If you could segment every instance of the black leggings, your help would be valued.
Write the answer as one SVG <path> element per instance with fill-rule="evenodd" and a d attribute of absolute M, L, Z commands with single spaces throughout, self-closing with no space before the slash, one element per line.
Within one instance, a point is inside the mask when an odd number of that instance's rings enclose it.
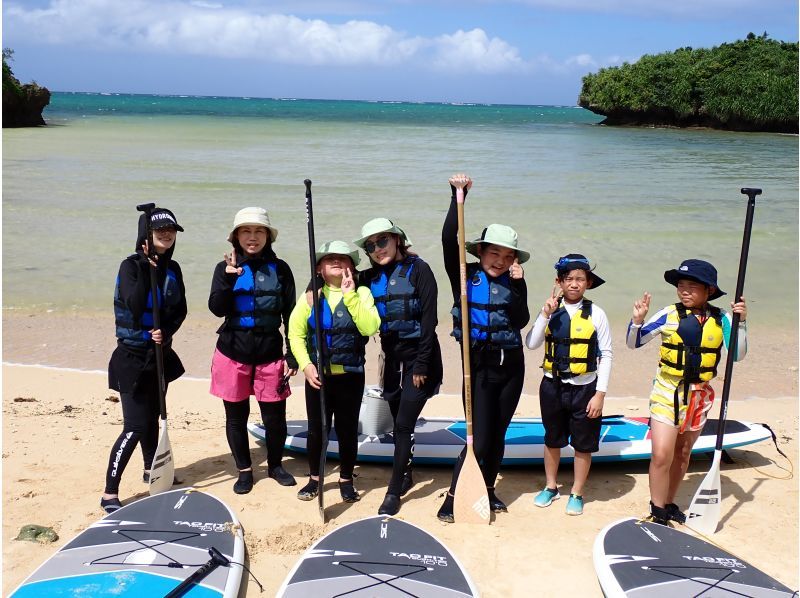
<path fill-rule="evenodd" d="M 226 417 L 226 434 L 229 446 L 235 461 L 237 469 L 242 470 L 252 468 L 247 427 L 250 411 L 250 403 L 249 399 L 235 402 L 223 400 Z M 281 465 L 284 447 L 287 435 L 286 412 L 286 400 L 271 402 L 257 401 L 266 433 L 267 463 L 269 470 Z"/>
<path fill-rule="evenodd" d="M 123 430 L 112 447 L 107 468 L 105 487 L 105 494 L 118 494 L 121 477 L 137 445 L 141 443 L 145 471 L 151 469 L 158 442 L 160 408 L 159 404 L 157 376 L 155 372 L 143 371 L 133 391 L 120 393 L 123 416 Z"/>
<path fill-rule="evenodd" d="M 404 472 L 410 471 L 414 445 L 414 431 L 417 420 L 428 399 L 438 392 L 439 382 L 435 380 L 436 376 L 431 377 L 421 389 L 413 385 L 413 369 L 414 361 L 396 361 L 387 357 L 384 365 L 383 398 L 388 401 L 394 423 L 393 437 L 395 446 L 394 451 L 392 476 L 386 493 L 400 496 Z"/>
<path fill-rule="evenodd" d="M 324 384 L 326 413 L 326 429 L 329 433 L 333 422 L 338 441 L 340 460 L 340 479 L 351 479 L 357 455 L 359 415 L 365 383 L 365 373 L 345 373 L 334 375 L 326 375 Z M 308 422 L 308 431 L 307 444 L 310 476 L 318 476 L 322 446 L 321 432 L 322 428 L 322 416 L 320 406 L 320 391 L 311 387 L 306 381 L 305 388 L 306 406 Z"/>
<path fill-rule="evenodd" d="M 520 400 L 525 374 L 524 360 L 520 351 L 506 352 L 507 359 L 501 364 L 479 358 L 472 360 L 471 376 L 474 453 L 479 464 L 487 487 L 494 487 L 505 449 L 505 434 Z M 453 495 L 466 452 L 466 446 L 460 455 L 454 469 L 450 490 Z"/>

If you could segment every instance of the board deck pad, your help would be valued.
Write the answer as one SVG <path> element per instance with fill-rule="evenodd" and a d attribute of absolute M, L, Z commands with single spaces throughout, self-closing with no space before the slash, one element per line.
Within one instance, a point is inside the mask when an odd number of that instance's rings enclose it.
<path fill-rule="evenodd" d="M 464 419 L 446 418 L 418 418 L 414 432 L 415 444 L 413 458 L 414 464 L 453 465 L 465 445 L 466 427 Z M 599 451 L 593 455 L 593 462 L 632 460 L 648 460 L 651 455 L 650 429 L 647 418 L 616 417 L 603 420 Z M 503 466 L 543 464 L 544 456 L 544 428 L 540 418 L 515 418 L 507 428 Z M 358 461 L 363 462 L 376 462 L 389 463 L 393 462 L 394 446 L 393 433 L 376 435 L 360 434 L 358 440 Z M 769 430 L 762 425 L 735 421 L 726 421 L 723 449 L 730 449 L 772 438 Z M 287 450 L 305 453 L 307 440 L 307 422 L 303 420 L 288 421 L 288 435 L 285 445 Z M 693 448 L 693 454 L 715 451 L 717 420 L 709 420 Z M 327 457 L 339 458 L 338 440 L 334 428 L 330 432 Z M 264 441 L 266 432 L 262 424 L 251 422 L 248 426 L 249 433 L 258 440 Z M 562 460 L 569 463 L 575 455 L 570 446 L 562 449 Z"/>
<path fill-rule="evenodd" d="M 244 556 L 243 534 L 237 518 L 227 506 L 212 495 L 189 488 L 170 491 L 141 499 L 125 506 L 90 526 L 59 550 L 27 578 L 12 596 L 16 598 L 26 598 L 35 596 L 62 597 L 109 595 L 120 596 L 164 596 L 210 559 L 208 549 L 213 546 L 234 563 L 229 567 L 219 567 L 185 594 L 191 598 L 221 597 L 232 598 L 238 595 Z"/>
<path fill-rule="evenodd" d="M 454 555 L 434 537 L 420 528 L 394 517 L 375 516 L 356 521 L 335 529 L 312 545 L 295 565 L 277 594 L 279 598 L 295 598 L 345 596 L 349 598 L 370 598 L 376 596 L 383 598 L 456 598 L 478 596 L 478 592 Z"/>
<path fill-rule="evenodd" d="M 798 595 L 781 583 L 725 550 L 696 537 L 669 527 L 630 518 L 612 523 L 599 533 L 594 544 L 594 562 L 600 584 L 605 596 L 609 598 L 621 597 L 674 598 L 701 596 L 705 598 L 732 598 L 736 597 L 769 598 L 789 597 Z"/>

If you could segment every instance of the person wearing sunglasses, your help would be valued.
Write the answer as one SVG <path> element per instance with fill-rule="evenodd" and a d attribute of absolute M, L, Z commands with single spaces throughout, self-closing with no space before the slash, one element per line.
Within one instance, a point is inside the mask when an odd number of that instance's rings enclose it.
<path fill-rule="evenodd" d="M 359 278 L 362 284 L 369 287 L 381 318 L 380 335 L 384 359 L 382 380 L 383 398 L 388 402 L 394 422 L 393 435 L 395 445 L 392 474 L 385 497 L 378 511 L 379 515 L 394 515 L 399 512 L 401 499 L 413 485 L 412 469 L 413 435 L 416 422 L 428 398 L 437 393 L 442 379 L 442 356 L 436 332 L 437 318 L 437 283 L 429 265 L 408 248 L 413 244 L 403 230 L 387 218 L 376 218 L 365 223 L 361 230 L 361 237 L 353 242 L 365 251 L 370 261 L 370 268 L 360 273 Z"/>
<path fill-rule="evenodd" d="M 455 174 L 449 180 L 452 196 L 442 231 L 444 264 L 453 295 L 453 335 L 459 343 L 469 341 L 472 399 L 474 453 L 480 465 L 486 486 L 491 510 L 496 513 L 507 512 L 507 506 L 495 495 L 495 483 L 504 454 L 506 431 L 519 402 L 523 385 L 525 369 L 521 330 L 531 320 L 527 304 L 527 290 L 522 266 L 530 257 L 530 253 L 519 248 L 517 233 L 511 227 L 500 224 L 491 224 L 483 230 L 480 237 L 466 244 L 466 250 L 480 261 L 466 264 L 467 297 L 470 323 L 470 339 L 462 339 L 460 268 L 457 215 L 456 188 L 463 189 L 465 199 L 473 181 L 465 174 Z M 466 452 L 466 446 L 455 465 L 450 488 L 437 516 L 443 522 L 453 522 L 454 493 Z"/>
<path fill-rule="evenodd" d="M 228 240 L 233 250 L 215 267 L 208 303 L 210 311 L 225 320 L 218 330 L 218 338 L 211 366 L 211 394 L 222 399 L 226 416 L 226 436 L 238 470 L 238 477 L 233 489 L 236 494 L 250 493 L 254 483 L 247 428 L 250 411 L 249 396 L 255 395 L 266 431 L 267 475 L 283 486 L 296 486 L 296 480 L 282 465 L 284 445 L 287 436 L 286 399 L 291 393 L 287 379 L 297 373 L 298 365 L 287 342 L 284 354 L 284 338 L 281 333 L 281 323 L 286 331 L 296 292 L 293 275 L 287 263 L 277 257 L 273 247 L 279 231 L 270 224 L 268 213 L 261 207 L 247 207 L 237 213 Z"/>

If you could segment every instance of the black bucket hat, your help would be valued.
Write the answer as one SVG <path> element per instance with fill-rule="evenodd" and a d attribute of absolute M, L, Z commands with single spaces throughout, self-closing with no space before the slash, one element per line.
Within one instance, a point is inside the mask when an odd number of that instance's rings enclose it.
<path fill-rule="evenodd" d="M 605 280 L 598 276 L 592 270 L 588 259 L 584 256 L 580 254 L 567 254 L 559 259 L 554 266 L 557 272 L 558 277 L 560 278 L 570 271 L 577 269 L 586 270 L 587 276 L 591 282 L 590 288 L 594 289 L 605 283 Z"/>
<path fill-rule="evenodd" d="M 151 211 L 150 219 L 151 229 L 169 228 L 173 228 L 177 231 L 182 232 L 184 231 L 183 227 L 178 224 L 173 212 L 165 208 L 156 208 Z"/>
<path fill-rule="evenodd" d="M 689 259 L 682 262 L 679 268 L 670 270 L 664 272 L 664 277 L 665 281 L 677 287 L 679 279 L 687 279 L 699 282 L 708 286 L 712 286 L 717 290 L 709 296 L 709 301 L 718 298 L 726 294 L 719 287 L 717 283 L 717 271 L 715 267 L 708 262 L 697 259 Z"/>

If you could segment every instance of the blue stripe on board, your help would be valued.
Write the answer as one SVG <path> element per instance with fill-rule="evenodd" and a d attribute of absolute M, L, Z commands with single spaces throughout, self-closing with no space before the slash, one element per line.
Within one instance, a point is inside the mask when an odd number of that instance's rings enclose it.
<path fill-rule="evenodd" d="M 163 596 L 179 585 L 180 581 L 174 579 L 139 571 L 118 571 L 60 578 L 29 583 L 21 587 L 13 594 L 11 598 L 40 598 L 44 596 L 51 598 L 73 598 L 77 596 L 93 596 L 110 595 L 123 597 L 128 596 L 142 597 L 147 596 Z M 190 598 L 219 598 L 223 594 L 204 586 L 195 586 L 184 594 Z"/>

